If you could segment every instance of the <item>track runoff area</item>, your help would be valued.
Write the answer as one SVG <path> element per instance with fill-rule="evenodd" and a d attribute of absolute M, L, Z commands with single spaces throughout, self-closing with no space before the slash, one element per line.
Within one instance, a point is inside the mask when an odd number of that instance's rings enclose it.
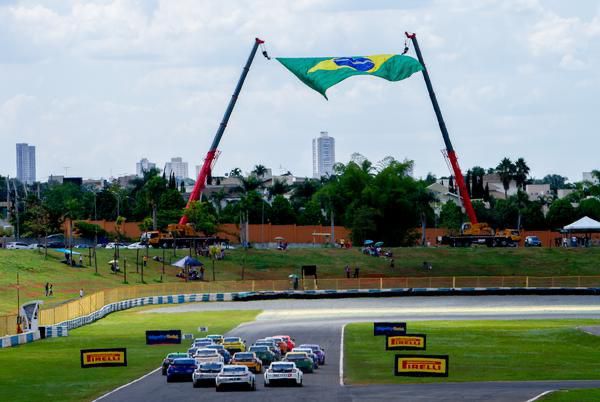
<path fill-rule="evenodd" d="M 144 402 L 169 400 L 186 401 L 312 401 L 316 400 L 331 401 L 384 401 L 395 400 L 418 401 L 528 401 L 549 390 L 577 388 L 600 388 L 600 381 L 522 381 L 452 382 L 452 353 L 449 357 L 449 375 L 426 384 L 413 383 L 376 385 L 350 385 L 345 380 L 344 370 L 351 369 L 344 362 L 349 350 L 343 348 L 345 328 L 351 322 L 407 322 L 410 331 L 411 322 L 435 320 L 516 320 L 557 319 L 600 319 L 600 298 L 592 296 L 518 296 L 512 297 L 492 296 L 468 297 L 426 297 L 322 300 L 278 300 L 181 305 L 145 311 L 154 314 L 216 310 L 235 310 L 258 309 L 263 311 L 254 322 L 243 324 L 224 335 L 241 337 L 249 346 L 259 339 L 275 335 L 291 335 L 297 344 L 319 344 L 326 354 L 326 363 L 311 373 L 304 373 L 302 387 L 264 387 L 263 374 L 256 374 L 256 391 L 242 390 L 216 393 L 215 387 L 194 388 L 192 382 L 168 382 L 158 368 L 139 379 L 116 389 L 96 399 L 103 402 L 118 401 Z M 186 352 L 192 340 L 184 340 L 182 344 L 173 346 L 173 352 Z M 385 338 L 383 336 L 380 349 L 369 351 L 375 356 L 385 351 Z M 390 361 L 389 376 L 394 376 L 394 362 Z M 201 338 L 211 331 L 209 327 L 207 332 L 193 335 Z M 157 360 L 157 367 L 163 362 Z"/>

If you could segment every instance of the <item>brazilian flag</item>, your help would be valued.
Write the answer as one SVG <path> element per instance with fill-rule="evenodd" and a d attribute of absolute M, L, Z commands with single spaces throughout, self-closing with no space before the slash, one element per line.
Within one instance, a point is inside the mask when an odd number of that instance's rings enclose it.
<path fill-rule="evenodd" d="M 330 87 L 352 76 L 359 75 L 369 75 L 383 78 L 389 81 L 399 81 L 409 77 L 414 73 L 423 70 L 423 66 L 414 58 L 404 55 L 381 54 L 383 55 L 344 57 L 296 58 L 277 58 L 278 61 L 307 85 L 321 94 L 327 99 L 326 90 Z"/>

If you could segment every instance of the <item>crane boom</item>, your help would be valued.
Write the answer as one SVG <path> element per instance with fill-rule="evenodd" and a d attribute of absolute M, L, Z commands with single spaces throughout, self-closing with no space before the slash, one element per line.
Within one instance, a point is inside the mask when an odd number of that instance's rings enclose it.
<path fill-rule="evenodd" d="M 410 34 L 406 31 L 407 38 L 411 39 L 414 48 L 419 61 L 423 67 L 422 72 L 433 107 L 436 115 L 446 148 L 447 154 L 454 173 L 459 190 L 460 195 L 462 198 L 465 209 L 471 223 L 476 225 L 478 221 L 466 187 L 465 181 L 460 168 L 455 151 L 450 140 L 448 132 L 435 94 L 431 82 L 426 66 L 421 53 L 415 33 Z"/>
<path fill-rule="evenodd" d="M 193 202 L 199 200 L 200 196 L 206 185 L 206 181 L 211 172 L 211 167 L 217 153 L 218 146 L 223 135 L 243 85 L 259 46 L 265 42 L 260 39 L 255 37 L 255 42 L 240 77 L 218 129 L 208 152 L 207 153 L 193 189 L 188 200 L 185 210 L 189 208 Z M 188 220 L 186 215 L 184 214 L 178 224 L 185 225 Z"/>

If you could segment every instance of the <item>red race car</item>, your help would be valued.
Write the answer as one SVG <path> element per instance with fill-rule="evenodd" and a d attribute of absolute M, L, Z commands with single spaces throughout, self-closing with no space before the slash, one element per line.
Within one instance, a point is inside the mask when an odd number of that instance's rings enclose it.
<path fill-rule="evenodd" d="M 293 338 L 292 338 L 288 335 L 276 335 L 272 337 L 279 338 L 281 338 L 286 342 L 288 351 L 289 350 L 291 350 L 295 347 L 295 343 Z"/>

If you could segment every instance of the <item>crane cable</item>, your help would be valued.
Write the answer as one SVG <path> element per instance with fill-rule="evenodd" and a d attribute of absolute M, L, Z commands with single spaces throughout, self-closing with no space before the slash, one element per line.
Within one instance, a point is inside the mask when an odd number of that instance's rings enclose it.
<path fill-rule="evenodd" d="M 260 43 L 260 46 L 262 54 L 267 60 L 271 60 L 271 58 L 268 54 L 265 46 L 263 41 L 263 43 Z"/>

